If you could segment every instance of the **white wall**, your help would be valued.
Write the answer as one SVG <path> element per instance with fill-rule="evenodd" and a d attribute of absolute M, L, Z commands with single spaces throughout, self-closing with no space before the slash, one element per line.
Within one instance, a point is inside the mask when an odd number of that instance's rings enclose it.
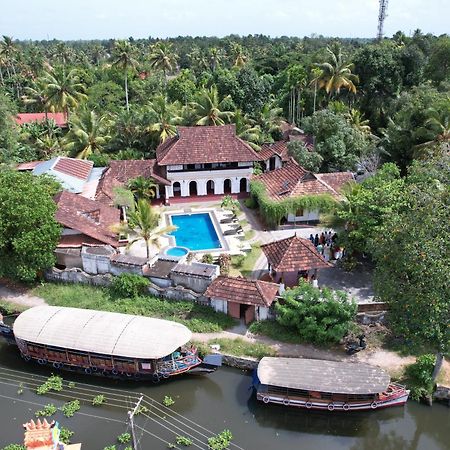
<path fill-rule="evenodd" d="M 211 298 L 211 307 L 217 312 L 222 312 L 226 314 L 228 313 L 227 306 L 227 301 L 224 300 Z"/>
<path fill-rule="evenodd" d="M 261 306 L 257 307 L 256 306 L 255 313 L 256 320 L 260 321 L 261 320 L 268 320 L 270 315 L 269 312 L 269 308 Z"/>
<path fill-rule="evenodd" d="M 318 221 L 320 216 L 320 214 L 319 210 L 315 210 L 311 211 L 305 209 L 302 216 L 296 216 L 293 214 L 288 214 L 287 219 L 288 222 L 292 222 L 311 221 Z"/>

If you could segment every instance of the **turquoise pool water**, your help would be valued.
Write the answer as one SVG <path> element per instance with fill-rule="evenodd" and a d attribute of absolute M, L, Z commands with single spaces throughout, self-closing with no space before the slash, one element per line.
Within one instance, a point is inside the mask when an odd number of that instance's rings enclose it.
<path fill-rule="evenodd" d="M 185 255 L 189 252 L 186 248 L 182 247 L 170 247 L 165 253 L 166 255 L 180 257 Z"/>
<path fill-rule="evenodd" d="M 202 250 L 210 250 L 222 248 L 222 246 L 209 213 L 198 213 L 194 214 L 171 215 L 172 224 L 179 228 L 171 234 L 175 237 L 177 247 L 178 246 L 185 247 L 193 251 Z"/>

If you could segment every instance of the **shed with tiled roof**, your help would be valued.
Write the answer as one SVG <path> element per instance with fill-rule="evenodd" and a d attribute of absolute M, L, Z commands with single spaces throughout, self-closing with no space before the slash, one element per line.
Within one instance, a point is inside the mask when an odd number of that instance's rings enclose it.
<path fill-rule="evenodd" d="M 314 245 L 310 240 L 301 238 L 296 235 L 294 236 L 262 245 L 261 248 L 268 261 L 269 271 L 275 281 L 291 286 L 298 284 L 299 276 L 308 277 L 311 271 L 324 268 L 332 267 L 317 250 Z"/>
<path fill-rule="evenodd" d="M 220 276 L 213 280 L 205 292 L 205 296 L 210 298 L 211 306 L 217 311 L 224 312 L 237 319 L 244 318 L 246 323 L 256 320 L 260 320 L 267 319 L 270 315 L 270 307 L 277 297 L 279 292 L 279 285 L 275 283 L 238 277 Z"/>
<path fill-rule="evenodd" d="M 52 113 L 48 112 L 48 113 L 43 112 L 41 113 L 20 113 L 15 117 L 15 121 L 18 125 L 22 125 L 26 123 L 31 123 L 36 122 L 41 123 L 47 120 L 55 122 L 56 126 L 63 128 L 67 127 L 67 117 L 65 113 L 60 112 Z"/>

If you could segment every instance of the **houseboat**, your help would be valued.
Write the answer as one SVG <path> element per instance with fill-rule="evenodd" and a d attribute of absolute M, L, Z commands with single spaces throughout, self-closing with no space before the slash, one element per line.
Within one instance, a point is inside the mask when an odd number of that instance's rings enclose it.
<path fill-rule="evenodd" d="M 272 403 L 314 410 L 342 411 L 371 410 L 405 404 L 410 392 L 403 386 L 391 382 L 388 374 L 381 369 L 367 364 L 340 362 L 293 358 L 282 358 L 264 357 L 259 363 L 254 383 L 257 399 L 267 404 Z"/>
<path fill-rule="evenodd" d="M 213 372 L 221 362 L 215 358 L 202 360 L 193 346 L 188 346 L 192 333 L 188 328 L 179 323 L 147 317 L 92 310 L 51 306 L 38 306 L 27 310 L 19 315 L 13 324 L 12 333 L 7 333 L 4 325 L 3 333 L 10 339 L 12 334 L 22 357 L 27 361 L 34 361 L 41 365 L 49 365 L 56 369 L 76 371 L 91 375 L 101 375 L 115 378 L 150 379 L 155 382 L 188 372 Z"/>

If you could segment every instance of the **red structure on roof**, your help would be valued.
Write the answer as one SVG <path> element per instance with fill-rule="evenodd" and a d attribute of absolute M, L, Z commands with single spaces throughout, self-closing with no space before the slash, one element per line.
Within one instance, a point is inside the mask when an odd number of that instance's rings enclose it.
<path fill-rule="evenodd" d="M 92 161 L 78 159 L 72 158 L 60 157 L 57 161 L 55 165 L 53 166 L 53 170 L 63 173 L 70 176 L 84 180 L 88 179 L 94 164 Z"/>
<path fill-rule="evenodd" d="M 61 247 L 68 247 L 69 241 L 73 246 L 90 245 L 99 245 L 108 244 L 117 248 L 119 244 L 116 233 L 111 230 L 112 226 L 120 223 L 120 210 L 107 206 L 101 203 L 66 191 L 62 191 L 56 195 L 54 199 L 57 205 L 56 220 L 64 227 L 78 232 L 80 234 L 62 235 L 61 240 Z"/>
<path fill-rule="evenodd" d="M 63 128 L 67 127 L 68 120 L 66 114 L 60 112 L 56 113 L 52 113 L 21 113 L 17 114 L 15 120 L 18 125 L 22 125 L 26 123 L 39 122 L 43 122 L 46 120 L 53 120 L 57 126 Z"/>
<path fill-rule="evenodd" d="M 246 143 L 236 135 L 236 127 L 234 125 L 212 126 L 178 127 L 178 135 L 168 139 L 157 148 L 156 152 L 158 164 L 162 166 L 170 165 L 189 164 L 216 163 L 243 162 L 259 161 L 262 158 Z"/>
<path fill-rule="evenodd" d="M 170 183 L 161 173 L 156 163 L 156 159 L 150 160 L 120 160 L 110 161 L 99 182 L 97 187 L 96 200 L 106 204 L 112 204 L 114 196 L 114 188 L 122 186 L 132 179 L 142 175 L 145 178 L 152 178 L 157 184 L 166 185 L 170 185 Z"/>

